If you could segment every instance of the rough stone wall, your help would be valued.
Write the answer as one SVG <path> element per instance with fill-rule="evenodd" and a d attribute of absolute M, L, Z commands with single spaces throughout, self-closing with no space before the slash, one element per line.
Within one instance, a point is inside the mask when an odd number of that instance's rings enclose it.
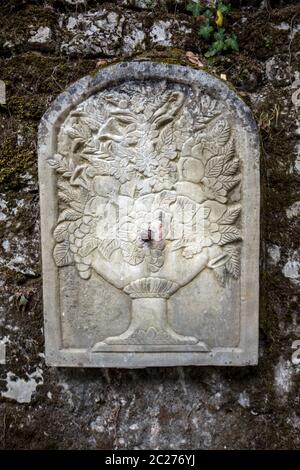
<path fill-rule="evenodd" d="M 257 449 L 300 448 L 299 384 L 300 368 L 292 360 L 292 342 L 299 339 L 300 233 L 300 146 L 299 103 L 299 73 L 300 14 L 298 1 L 231 1 L 235 8 L 227 26 L 238 35 L 240 52 L 217 57 L 209 63 L 202 57 L 203 44 L 196 33 L 198 25 L 184 10 L 185 1 L 134 0 L 100 1 L 78 0 L 3 0 L 0 7 L 0 78 L 6 82 L 7 104 L 0 106 L 0 337 L 6 345 L 6 365 L 0 366 L 0 447 L 8 449 L 93 449 L 97 448 L 140 449 L 150 448 Z M 261 243 L 260 361 L 257 367 L 233 368 L 212 367 L 162 368 L 138 370 L 58 369 L 45 366 L 41 288 L 42 284 L 39 239 L 39 205 L 37 171 L 36 137 L 39 120 L 53 99 L 75 80 L 105 65 L 105 61 L 127 59 L 140 54 L 160 60 L 189 64 L 185 51 L 197 53 L 205 67 L 218 75 L 223 73 L 252 108 L 260 127 L 262 140 L 261 175 L 262 198 Z"/>

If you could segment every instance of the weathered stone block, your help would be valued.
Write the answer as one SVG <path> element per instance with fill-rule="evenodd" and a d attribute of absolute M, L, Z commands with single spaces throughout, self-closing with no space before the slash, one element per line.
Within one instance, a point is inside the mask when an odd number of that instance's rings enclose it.
<path fill-rule="evenodd" d="M 93 12 L 89 11 L 85 13 L 73 14 L 70 16 L 66 14 L 62 15 L 60 19 L 60 26 L 65 32 L 65 40 L 61 45 L 61 51 L 69 55 L 83 55 L 97 56 L 102 55 L 115 57 L 117 55 L 131 54 L 135 52 L 145 50 L 146 44 L 146 35 L 143 29 L 143 24 L 132 14 L 124 15 L 120 10 L 112 11 L 104 8 Z"/>
<path fill-rule="evenodd" d="M 1 344 L 0 342 L 0 364 L 5 364 L 5 344 Z"/>
<path fill-rule="evenodd" d="M 110 66 L 100 71 L 95 78 L 85 77 L 57 98 L 42 120 L 39 135 L 39 168 L 41 201 L 46 357 L 48 364 L 60 366 L 131 367 L 186 365 L 244 365 L 257 363 L 258 334 L 259 180 L 259 141 L 256 127 L 249 109 L 225 83 L 205 72 L 181 66 L 138 61 Z"/>

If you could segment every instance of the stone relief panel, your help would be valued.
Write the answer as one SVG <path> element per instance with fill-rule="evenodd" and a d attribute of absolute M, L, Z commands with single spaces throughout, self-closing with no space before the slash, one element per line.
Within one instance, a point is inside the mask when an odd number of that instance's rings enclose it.
<path fill-rule="evenodd" d="M 56 308 L 49 316 L 45 311 L 46 339 L 49 347 L 48 362 L 60 365 L 80 365 L 138 367 L 150 365 L 255 363 L 257 354 L 258 240 L 258 221 L 259 205 L 257 133 L 248 109 L 223 83 L 206 74 L 183 67 L 134 62 L 129 64 L 110 67 L 92 83 L 85 78 L 59 99 L 42 121 L 40 133 L 40 176 L 41 180 L 43 249 L 52 266 L 50 285 Z M 249 341 L 242 320 L 243 284 L 253 280 L 252 343 L 244 348 L 241 344 Z M 52 202 L 49 212 L 53 223 L 44 227 L 47 203 L 43 183 L 49 186 Z M 249 279 L 243 279 L 243 258 L 249 258 L 251 243 L 254 272 L 248 273 Z M 47 340 L 47 322 L 53 325 Z M 45 310 L 50 301 L 48 292 L 45 298 Z M 51 184 L 45 180 L 45 173 L 51 175 Z M 44 278 L 44 291 L 48 288 Z M 44 246 L 47 239 L 51 246 Z"/>

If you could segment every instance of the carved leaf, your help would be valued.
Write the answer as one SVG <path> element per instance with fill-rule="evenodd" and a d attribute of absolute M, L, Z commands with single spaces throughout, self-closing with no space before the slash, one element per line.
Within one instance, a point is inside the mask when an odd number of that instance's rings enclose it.
<path fill-rule="evenodd" d="M 85 158 L 85 154 L 89 155 L 90 154 L 94 155 L 94 154 L 99 152 L 100 156 L 103 153 L 105 153 L 100 151 L 101 146 L 100 141 L 95 139 L 90 139 L 86 144 L 82 150 L 81 155 L 82 153 L 83 158 Z"/>
<path fill-rule="evenodd" d="M 86 104 L 85 107 L 85 111 L 76 112 L 72 112 L 70 116 L 74 117 L 79 116 L 84 123 L 87 119 L 87 123 L 90 119 L 96 124 L 97 122 L 98 126 L 103 124 L 107 118 L 107 114 L 106 110 L 102 108 L 100 113 L 99 110 L 92 105 L 94 104 Z"/>
<path fill-rule="evenodd" d="M 47 161 L 50 167 L 55 168 L 53 169 L 57 169 L 59 167 L 60 163 L 60 162 L 53 158 L 54 159 L 48 159 Z"/>
<path fill-rule="evenodd" d="M 150 122 L 153 122 L 156 127 L 157 128 L 161 127 L 171 122 L 175 115 L 178 111 L 182 105 L 184 100 L 184 95 L 180 92 L 173 92 L 167 97 L 166 102 L 163 101 L 164 104 L 161 103 L 159 107 L 150 119 Z"/>
<path fill-rule="evenodd" d="M 83 257 L 85 257 L 89 255 L 98 245 L 98 240 L 94 237 L 92 235 L 88 235 L 84 238 L 83 243 L 83 244 L 79 251 L 79 255 Z"/>
<path fill-rule="evenodd" d="M 99 129 L 101 125 L 102 124 L 91 117 L 89 116 L 87 117 L 83 117 L 81 118 L 82 122 L 88 126 L 92 131 L 97 132 Z"/>
<path fill-rule="evenodd" d="M 66 220 L 71 221 L 77 220 L 81 217 L 81 213 L 75 210 L 68 208 L 64 210 L 63 210 L 59 216 L 58 221 L 58 223 Z"/>
<path fill-rule="evenodd" d="M 237 171 L 239 167 L 239 160 L 236 159 L 224 165 L 223 172 L 224 175 L 228 176 L 230 175 L 234 175 Z"/>
<path fill-rule="evenodd" d="M 166 125 L 168 126 L 164 127 L 160 134 L 160 136 L 159 140 L 157 144 L 157 151 L 162 152 L 163 156 L 166 156 L 167 158 L 171 158 L 171 159 L 176 157 L 176 146 L 175 146 L 173 129 L 172 125 Z"/>
<path fill-rule="evenodd" d="M 208 95 L 203 95 L 205 96 L 201 96 L 200 102 L 199 113 L 197 113 L 197 116 L 195 121 L 195 125 L 198 129 L 203 127 L 210 122 L 214 118 L 220 115 L 220 112 L 217 106 L 216 107 L 217 103 L 216 100 L 212 100 Z"/>
<path fill-rule="evenodd" d="M 59 154 L 55 154 L 52 159 L 48 159 L 48 163 L 52 168 L 56 169 L 56 171 L 66 177 L 70 177 L 75 167 L 74 162 L 70 159 L 68 159 Z"/>
<path fill-rule="evenodd" d="M 60 200 L 64 202 L 76 211 L 81 213 L 84 209 L 87 197 L 87 193 L 81 188 L 76 189 L 67 183 L 63 182 L 59 182 L 58 185 L 59 188 L 63 189 L 62 191 L 58 191 L 58 196 Z"/>
<path fill-rule="evenodd" d="M 208 177 L 219 177 L 222 172 L 223 167 L 224 163 L 224 157 L 221 157 L 217 156 L 212 158 L 207 162 L 205 169 L 205 175 Z"/>
<path fill-rule="evenodd" d="M 240 275 L 240 255 L 238 250 L 234 248 L 228 247 L 227 246 L 226 250 L 230 257 L 225 266 L 226 267 L 226 271 L 232 275 L 235 279 L 238 279 Z"/>
<path fill-rule="evenodd" d="M 99 240 L 98 243 L 98 249 L 99 251 L 105 259 L 109 260 L 111 257 L 114 251 L 118 249 L 119 248 L 119 244 L 118 240 L 114 239 L 108 239 L 103 240 Z"/>
<path fill-rule="evenodd" d="M 82 198 L 82 193 L 79 188 L 75 188 L 71 186 L 68 182 L 64 181 L 58 181 L 57 185 L 60 190 L 61 190 L 58 194 L 62 196 L 65 203 L 72 200 L 75 200 L 79 202 Z"/>
<path fill-rule="evenodd" d="M 56 244 L 53 254 L 55 262 L 58 267 L 67 266 L 73 263 L 73 255 L 71 251 L 70 250 L 69 242 L 70 241 L 66 240 L 64 242 Z"/>
<path fill-rule="evenodd" d="M 61 200 L 66 203 L 72 208 L 76 211 L 82 212 L 84 208 L 85 203 L 85 199 L 82 201 L 81 201 L 70 199 L 70 195 L 62 192 L 58 192 L 58 196 L 60 199 Z"/>
<path fill-rule="evenodd" d="M 147 105 L 144 110 L 144 114 L 147 120 L 149 120 L 154 113 L 156 108 L 154 104 L 152 103 L 151 103 Z"/>
<path fill-rule="evenodd" d="M 148 259 L 150 270 L 152 272 L 157 272 L 163 266 L 164 262 L 164 256 L 163 251 L 159 250 L 151 250 L 151 253 Z"/>
<path fill-rule="evenodd" d="M 223 216 L 219 219 L 218 223 L 224 225 L 228 225 L 233 223 L 238 217 L 240 213 L 241 209 L 241 207 L 239 206 L 235 206 L 233 207 L 229 207 Z"/>
<path fill-rule="evenodd" d="M 230 190 L 239 183 L 240 179 L 240 177 L 235 177 L 235 178 L 231 176 L 220 175 L 219 178 L 219 180 L 222 184 L 224 188 L 228 191 Z"/>
<path fill-rule="evenodd" d="M 81 123 L 79 124 L 74 124 L 73 127 L 69 128 L 66 129 L 66 133 L 73 139 L 77 139 L 81 141 L 83 141 L 87 140 L 90 136 L 90 132 L 89 128 Z"/>
<path fill-rule="evenodd" d="M 136 265 L 140 263 L 144 260 L 144 252 L 142 249 L 138 248 L 131 243 L 123 243 L 122 246 L 122 250 L 123 256 L 125 261 L 132 265 Z"/>
<path fill-rule="evenodd" d="M 198 115 L 196 119 L 195 120 L 195 127 L 200 130 L 204 128 L 213 118 L 219 114 L 220 113 L 215 113 L 217 114 Z"/>
<path fill-rule="evenodd" d="M 223 153 L 225 157 L 225 161 L 227 162 L 233 158 L 235 154 L 235 149 L 234 140 L 232 140 L 226 144 L 224 148 L 223 146 L 222 153 Z"/>
<path fill-rule="evenodd" d="M 63 191 L 58 191 L 58 195 L 59 199 L 66 203 L 68 203 L 74 199 L 70 196 L 70 194 L 62 192 Z"/>
<path fill-rule="evenodd" d="M 80 186 L 78 187 L 83 188 L 88 191 L 89 189 L 89 180 L 86 175 L 86 173 L 88 166 L 85 164 L 81 165 L 78 165 L 75 169 L 71 176 L 70 181 L 71 184 L 75 186 Z"/>
<path fill-rule="evenodd" d="M 168 125 L 161 131 L 160 136 L 161 141 L 163 145 L 170 145 L 172 144 L 173 136 L 173 130 L 172 125 Z"/>
<path fill-rule="evenodd" d="M 219 121 L 213 129 L 212 132 L 212 137 L 216 139 L 218 144 L 222 146 L 226 144 L 228 141 L 230 137 L 230 128 L 226 122 L 222 120 L 223 121 Z"/>
<path fill-rule="evenodd" d="M 220 240 L 219 245 L 224 245 L 228 243 L 236 241 L 241 239 L 241 235 L 239 230 L 235 227 L 230 225 L 225 225 L 219 227 L 221 235 L 221 239 Z"/>
<path fill-rule="evenodd" d="M 68 237 L 68 231 L 69 225 L 67 222 L 63 222 L 63 223 L 58 224 L 54 231 L 54 237 L 57 242 L 61 242 L 67 239 Z"/>
<path fill-rule="evenodd" d="M 78 212 L 82 213 L 84 209 L 85 203 L 85 201 L 78 202 L 76 201 L 70 201 L 69 205 L 70 205 L 71 208 Z"/>
<path fill-rule="evenodd" d="M 112 145 L 112 147 L 114 154 L 121 158 L 127 159 L 129 161 L 135 161 L 138 157 L 139 156 L 137 151 L 132 148 L 118 145 Z"/>

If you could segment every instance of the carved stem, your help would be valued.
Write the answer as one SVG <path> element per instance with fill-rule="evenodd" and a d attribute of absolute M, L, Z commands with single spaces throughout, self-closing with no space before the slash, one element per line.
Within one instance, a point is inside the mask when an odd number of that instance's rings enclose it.
<path fill-rule="evenodd" d="M 126 332 L 119 336 L 119 340 L 126 340 L 128 344 L 132 344 L 141 340 L 147 344 L 194 344 L 198 342 L 197 338 L 184 336 L 175 332 L 168 322 L 167 313 L 167 300 L 163 298 L 138 298 L 132 300 L 132 305 L 131 322 L 129 327 Z M 104 341 L 111 343 L 112 342 L 108 339 Z M 140 339 L 138 337 L 142 335 Z"/>
<path fill-rule="evenodd" d="M 158 330 L 165 330 L 168 324 L 167 317 L 167 300 L 163 298 L 139 298 L 132 300 L 132 318 L 130 328 L 135 329 L 133 330 L 140 328 L 146 330 L 151 327 L 152 327 Z"/>
<path fill-rule="evenodd" d="M 139 344 L 159 346 L 160 345 L 179 345 L 196 344 L 200 346 L 202 350 L 208 350 L 206 345 L 198 341 L 196 337 L 181 335 L 173 330 L 172 326 L 168 323 L 167 310 L 167 299 L 161 298 L 151 298 L 138 298 L 132 300 L 131 322 L 127 330 L 119 336 L 108 337 L 102 342 L 95 345 L 93 349 L 94 352 L 102 351 L 105 345 L 141 345 Z"/>

